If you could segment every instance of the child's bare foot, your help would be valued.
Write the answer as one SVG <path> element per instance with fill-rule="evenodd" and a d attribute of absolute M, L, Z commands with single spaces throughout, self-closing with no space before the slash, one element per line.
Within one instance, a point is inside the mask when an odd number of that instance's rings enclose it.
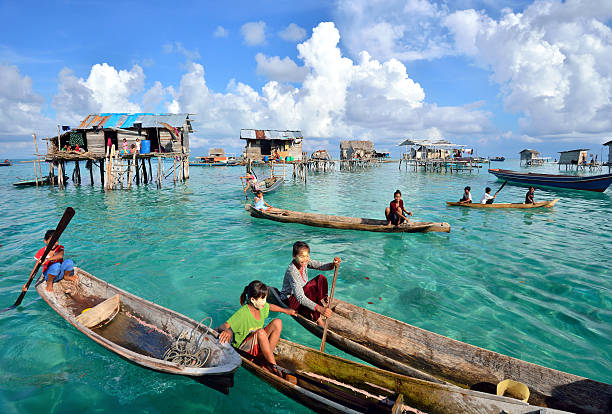
<path fill-rule="evenodd" d="M 76 281 L 78 277 L 75 275 L 68 275 L 70 276 L 65 276 L 64 279 L 68 281 Z"/>
<path fill-rule="evenodd" d="M 321 316 L 316 322 L 319 326 L 324 327 L 325 324 L 323 319 Z"/>
<path fill-rule="evenodd" d="M 52 284 L 48 284 L 46 287 L 46 290 L 49 292 L 54 292 L 53 286 Z"/>

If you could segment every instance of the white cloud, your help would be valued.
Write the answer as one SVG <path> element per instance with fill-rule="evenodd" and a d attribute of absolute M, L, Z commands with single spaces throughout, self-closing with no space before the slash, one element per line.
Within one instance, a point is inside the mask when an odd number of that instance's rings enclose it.
<path fill-rule="evenodd" d="M 229 35 L 229 31 L 223 27 L 221 26 L 217 26 L 217 27 L 214 33 L 213 32 L 214 37 L 219 38 L 227 37 Z"/>
<path fill-rule="evenodd" d="M 305 67 L 298 67 L 294 61 L 288 57 L 281 60 L 278 56 L 271 57 L 269 58 L 262 53 L 258 53 L 255 58 L 257 63 L 257 74 L 265 76 L 271 80 L 282 82 L 302 82 L 309 70 Z"/>
<path fill-rule="evenodd" d="M 266 23 L 262 21 L 256 22 L 251 22 L 244 24 L 241 28 L 241 32 L 244 38 L 245 43 L 250 46 L 260 45 L 265 43 L 266 39 L 265 28 L 266 30 Z"/>
<path fill-rule="evenodd" d="M 168 110 L 198 113 L 197 128 L 202 135 L 225 136 L 235 137 L 239 128 L 256 128 L 301 129 L 308 137 L 324 139 L 352 136 L 373 136 L 380 142 L 396 143 L 399 138 L 411 134 L 432 134 L 474 133 L 488 130 L 490 114 L 473 107 L 440 107 L 425 103 L 423 88 L 409 77 L 403 64 L 396 59 L 380 62 L 365 52 L 360 54 L 357 63 L 343 55 L 339 47 L 340 35 L 333 23 L 321 23 L 314 30 L 311 38 L 298 45 L 299 57 L 304 63 L 305 76 L 299 89 L 273 80 L 264 85 L 259 92 L 247 85 L 232 80 L 228 85 L 226 94 L 210 90 L 205 79 L 204 67 L 196 63 L 190 64 L 177 89 L 170 90 L 174 100 L 168 105 Z M 298 65 L 289 59 L 270 58 L 260 54 L 257 59 L 260 68 L 274 64 Z"/>
<path fill-rule="evenodd" d="M 162 49 L 164 53 L 168 54 L 172 53 L 176 53 L 183 54 L 190 61 L 201 58 L 199 52 L 197 49 L 193 50 L 186 49 L 181 42 L 177 42 L 171 43 L 171 42 L 163 45 Z"/>
<path fill-rule="evenodd" d="M 44 106 L 44 99 L 32 90 L 32 80 L 27 76 L 22 76 L 19 70 L 16 66 L 6 65 L 0 64 L 0 136 L 4 142 L 6 140 L 12 141 L 15 135 L 31 134 L 37 130 L 42 126 L 50 126 L 51 122 L 48 118 L 42 115 L 42 110 Z"/>
<path fill-rule="evenodd" d="M 93 112 L 140 112 L 140 105 L 132 101 L 132 96 L 143 91 L 145 75 L 140 66 L 134 65 L 131 70 L 118 70 L 106 63 L 92 65 L 88 79 L 78 78 L 68 69 L 63 69 L 59 75 L 58 93 L 53 100 L 53 105 L 60 120 L 73 123 L 83 119 L 86 114 Z"/>
<path fill-rule="evenodd" d="M 154 111 L 157 106 L 161 103 L 166 96 L 167 92 L 159 81 L 156 81 L 152 87 L 143 95 L 142 99 L 142 103 L 144 111 L 149 112 Z"/>
<path fill-rule="evenodd" d="M 440 18 L 446 14 L 446 4 L 438 5 L 425 0 L 353 0 L 336 2 L 335 19 L 343 36 L 343 42 L 352 56 L 357 56 L 361 51 L 366 50 L 375 58 L 384 60 L 394 58 L 404 61 L 438 58 L 452 53 L 452 49 L 445 30 L 439 23 Z"/>
<path fill-rule="evenodd" d="M 574 0 L 562 3 L 555 1 L 541 1 L 532 4 L 521 13 L 514 13 L 507 9 L 497 21 L 481 11 L 465 10 L 455 12 L 447 16 L 442 22 L 454 36 L 456 49 L 474 58 L 477 63 L 492 71 L 491 79 L 501 85 L 501 91 L 506 111 L 523 114 L 519 122 L 521 130 L 524 134 L 534 137 L 584 136 L 589 137 L 605 135 L 612 131 L 612 40 L 612 30 L 604 23 L 612 17 L 612 1 L 586 1 Z"/>
<path fill-rule="evenodd" d="M 283 40 L 295 42 L 303 40 L 306 36 L 306 30 L 299 26 L 294 23 L 290 23 L 286 28 L 279 32 L 279 35 Z"/>

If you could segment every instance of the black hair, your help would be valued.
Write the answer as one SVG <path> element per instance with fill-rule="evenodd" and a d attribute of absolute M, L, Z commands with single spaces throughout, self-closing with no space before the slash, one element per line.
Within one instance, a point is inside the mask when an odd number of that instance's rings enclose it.
<path fill-rule="evenodd" d="M 256 195 L 259 195 L 257 196 L 262 195 L 263 197 L 263 192 L 261 190 L 258 190 L 256 191 Z"/>
<path fill-rule="evenodd" d="M 247 299 L 256 299 L 260 298 L 267 297 L 269 289 L 267 285 L 258 280 L 254 280 L 245 287 L 240 297 L 240 304 L 243 305 L 247 303 Z"/>
<path fill-rule="evenodd" d="M 471 191 L 471 187 L 470 186 L 466 186 L 464 189 L 464 191 L 467 190 L 467 191 Z"/>
<path fill-rule="evenodd" d="M 44 239 L 45 241 L 50 239 L 53 235 L 55 233 L 55 229 L 50 229 L 52 230 L 47 230 L 45 234 Z"/>
<path fill-rule="evenodd" d="M 298 241 L 293 244 L 293 255 L 294 257 L 298 255 L 301 250 L 306 249 L 309 251 L 310 251 L 310 249 L 309 245 L 305 242 L 301 241 Z"/>
<path fill-rule="evenodd" d="M 401 193 L 399 189 L 394 192 L 394 197 L 399 194 L 401 197 Z"/>
<path fill-rule="evenodd" d="M 491 188 L 490 187 L 486 187 L 485 192 L 487 193 L 491 191 Z"/>

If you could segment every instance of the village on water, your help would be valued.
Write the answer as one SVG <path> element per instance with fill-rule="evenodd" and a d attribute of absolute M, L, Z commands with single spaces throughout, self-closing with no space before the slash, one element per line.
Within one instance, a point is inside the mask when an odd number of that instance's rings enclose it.
<path fill-rule="evenodd" d="M 103 62 L 83 79 L 64 68 L 54 82 L 62 83 L 50 106 L 72 101 L 73 109 L 49 115 L 16 115 L 7 109 L 12 95 L 0 91 L 0 120 L 14 121 L 20 144 L 0 144 L 0 190 L 3 194 L 0 336 L 1 363 L 0 413 L 140 412 L 369 413 L 495 414 L 562 413 L 612 414 L 612 193 L 612 128 L 595 116 L 589 126 L 572 122 L 569 103 L 561 120 L 542 98 L 524 99 L 523 118 L 486 112 L 519 104 L 517 78 L 538 79 L 534 86 L 577 81 L 519 65 L 501 70 L 494 61 L 516 51 L 493 34 L 518 19 L 528 20 L 557 50 L 548 57 L 522 56 L 544 66 L 551 61 L 570 71 L 576 54 L 561 60 L 554 54 L 568 46 L 559 40 L 590 17 L 589 33 L 612 50 L 611 11 L 601 2 L 587 14 L 588 2 L 544 0 L 505 8 L 495 2 L 475 2 L 481 11 L 427 1 L 381 4 L 350 1 L 329 5 L 275 5 L 276 13 L 306 16 L 325 9 L 338 21 L 314 24 L 312 34 L 293 23 L 272 35 L 273 23 L 247 19 L 238 26 L 213 24 L 209 42 L 227 41 L 226 51 L 203 42 L 195 52 L 176 40 L 165 43 L 163 56 L 185 56 L 181 86 L 138 86 L 136 95 L 122 95 L 132 82 L 154 85 L 141 74 L 157 64 L 119 71 Z M 380 39 L 383 35 L 409 50 L 438 26 L 457 39 L 453 47 L 491 72 L 488 89 L 506 71 L 517 70 L 496 93 L 438 89 L 428 77 L 462 63 L 442 45 L 422 61 L 441 61 L 430 73 Z M 215 93 L 203 78 L 219 76 L 202 61 L 231 52 L 232 35 L 241 49 L 270 51 L 278 40 L 296 43 L 300 67 L 258 52 L 257 75 L 272 79 L 259 91 L 232 78 L 225 93 Z M 472 102 L 460 107 L 461 118 L 487 116 L 491 122 L 514 123 L 528 132 L 505 139 L 489 125 L 469 132 L 444 124 L 452 115 L 426 100 L 406 104 L 421 87 L 435 98 L 444 93 L 484 94 L 485 99 L 511 100 L 482 111 Z M 0 86 L 22 81 L 19 61 L 0 46 Z M 168 23 L 193 25 L 202 5 L 176 6 L 183 18 L 166 9 Z M 272 12 L 264 1 L 260 7 L 240 2 L 237 10 L 210 4 L 210 15 Z M 501 50 L 495 59 L 485 53 L 485 31 Z M 338 99 L 347 105 L 340 118 L 325 118 Z M 300 95 L 323 90 L 314 110 Z M 566 90 L 566 99 L 596 86 L 583 84 Z M 602 68 L 584 57 L 582 74 Z M 97 89 L 94 71 L 105 71 L 103 89 Z M 139 29 L 156 39 L 143 14 Z M 472 33 L 485 19 L 494 21 L 480 35 Z M 265 100 L 277 101 L 270 113 L 260 112 Z M 8 15 L 21 16 L 23 6 L 12 5 Z M 586 45 L 591 42 L 578 35 L 565 38 Z M 376 21 L 395 26 L 393 37 Z M 356 44 L 368 51 L 350 56 Z M 142 95 L 142 107 L 128 101 Z M 188 106 L 199 98 L 209 106 Z M 33 106 L 15 105 L 24 114 Z M 292 74 L 278 75 L 285 64 Z M 92 17 L 88 24 L 108 24 Z M 462 76 L 477 71 L 469 65 Z M 12 80 L 3 83 L 5 68 Z M 545 19 L 559 22 L 554 30 Z"/>

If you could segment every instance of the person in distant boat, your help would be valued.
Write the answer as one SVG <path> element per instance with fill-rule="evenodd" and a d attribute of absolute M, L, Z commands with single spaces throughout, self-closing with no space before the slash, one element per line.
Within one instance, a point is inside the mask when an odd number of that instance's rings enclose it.
<path fill-rule="evenodd" d="M 534 197 L 535 188 L 532 186 L 530 186 L 525 198 L 525 204 L 535 204 Z"/>
<path fill-rule="evenodd" d="M 270 205 L 264 200 L 264 196 L 262 191 L 258 190 L 254 199 L 254 208 L 261 211 L 268 212 L 272 212 L 276 210 L 275 208 Z"/>
<path fill-rule="evenodd" d="M 251 186 L 255 192 L 260 190 L 259 183 L 256 176 L 254 172 L 251 171 L 246 174 L 246 176 L 242 176 L 239 178 L 244 179 L 246 179 L 246 183 L 247 183 L 246 187 L 244 188 L 245 196 L 247 191 Z"/>
<path fill-rule="evenodd" d="M 480 204 L 493 204 L 495 197 L 496 199 L 497 193 L 497 191 L 492 197 L 491 194 L 491 189 L 490 187 L 486 187 L 485 192 L 481 199 L 480 200 Z"/>
<path fill-rule="evenodd" d="M 334 257 L 333 261 L 327 264 L 314 260 L 310 260 L 310 248 L 307 243 L 300 241 L 294 243 L 293 248 L 293 260 L 286 270 L 280 295 L 283 302 L 290 308 L 295 310 L 301 315 L 315 322 L 321 326 L 325 325 L 322 317 L 330 318 L 333 314 L 332 310 L 328 306 L 328 286 L 327 279 L 321 274 L 311 280 L 308 280 L 308 268 L 312 269 L 328 271 L 333 269 L 339 265 L 342 260 L 338 257 Z"/>
<path fill-rule="evenodd" d="M 275 318 L 264 328 L 264 323 L 270 312 L 280 312 L 295 316 L 297 311 L 290 309 L 286 309 L 276 305 L 267 303 L 267 299 L 269 288 L 262 282 L 255 280 L 245 287 L 240 297 L 241 308 L 237 311 L 223 324 L 217 329 L 220 333 L 219 338 L 219 343 L 226 343 L 231 341 L 232 346 L 255 357 L 262 356 L 271 364 L 276 365 L 273 351 L 279 340 L 282 329 L 282 320 Z M 279 374 L 274 368 L 268 368 L 273 374 Z"/>
<path fill-rule="evenodd" d="M 70 281 L 75 281 L 78 277 L 74 275 L 74 264 L 72 260 L 64 258 L 64 247 L 60 245 L 56 242 L 56 244 L 46 257 L 44 263 L 42 263 L 42 269 L 47 291 L 53 292 L 53 283 L 61 281 L 63 279 Z M 48 230 L 45 234 L 44 239 L 45 247 L 42 247 L 35 255 L 35 260 L 40 261 L 45 250 L 55 230 Z"/>
<path fill-rule="evenodd" d="M 394 225 L 396 226 L 401 224 L 405 221 L 407 224 L 409 221 L 409 216 L 412 216 L 412 213 L 408 211 L 404 208 L 403 200 L 401 198 L 401 194 L 400 190 L 396 190 L 394 194 L 394 200 L 391 201 L 389 206 L 385 210 L 385 214 L 387 221 L 388 226 Z"/>
<path fill-rule="evenodd" d="M 464 189 L 464 192 L 462 197 L 459 201 L 459 203 L 472 203 L 471 191 L 471 187 L 470 186 L 466 186 Z"/>

